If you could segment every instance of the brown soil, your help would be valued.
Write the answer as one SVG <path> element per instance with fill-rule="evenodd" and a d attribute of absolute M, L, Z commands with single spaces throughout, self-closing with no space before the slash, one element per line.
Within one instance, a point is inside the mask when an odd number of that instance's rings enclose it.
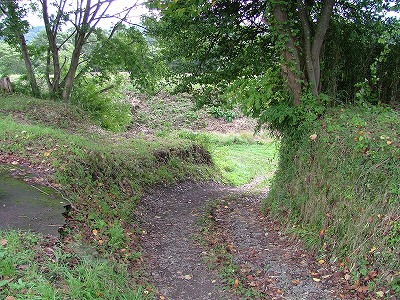
<path fill-rule="evenodd" d="M 199 184 L 188 182 L 172 186 L 162 186 L 155 189 L 142 200 L 137 216 L 143 223 L 143 244 L 146 262 L 149 267 L 153 283 L 157 289 L 159 299 L 172 299 L 176 300 L 193 299 L 257 299 L 235 296 L 235 286 L 224 286 L 218 278 L 217 271 L 209 269 L 206 262 L 208 248 L 201 246 L 194 237 L 199 230 L 196 221 L 204 212 L 207 203 L 219 199 L 235 199 L 224 203 L 213 212 L 216 223 L 214 230 L 213 242 L 229 248 L 235 263 L 239 268 L 239 272 L 236 276 L 240 276 L 243 285 L 260 291 L 260 299 L 342 299 L 340 281 L 342 274 L 324 263 L 320 265 L 309 252 L 305 251 L 299 241 L 291 238 L 282 232 L 279 223 L 259 215 L 260 196 L 248 194 L 242 190 L 210 183 Z"/>

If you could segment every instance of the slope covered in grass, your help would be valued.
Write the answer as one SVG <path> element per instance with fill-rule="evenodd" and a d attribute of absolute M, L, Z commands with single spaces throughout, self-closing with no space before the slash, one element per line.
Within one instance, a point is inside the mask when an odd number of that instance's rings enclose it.
<path fill-rule="evenodd" d="M 306 245 L 318 251 L 321 258 L 341 262 L 345 271 L 350 273 L 349 285 L 354 285 L 354 289 L 365 287 L 371 292 L 383 292 L 375 289 L 375 280 L 400 295 L 399 273 L 400 229 L 400 114 L 390 109 L 372 107 L 368 108 L 350 107 L 333 109 L 302 136 L 286 137 L 281 141 L 280 164 L 269 196 L 264 203 L 264 210 L 284 216 L 284 221 L 290 220 L 290 230 L 302 236 Z"/>
<path fill-rule="evenodd" d="M 65 229 L 64 244 L 36 235 L 5 231 L 0 232 L 0 299 L 9 296 L 24 299 L 93 299 L 97 298 L 116 299 L 138 299 L 151 298 L 151 291 L 140 277 L 141 268 L 134 267 L 140 265 L 141 255 L 138 240 L 140 232 L 134 213 L 136 205 L 145 189 L 158 183 L 164 183 L 191 178 L 208 178 L 211 173 L 209 154 L 199 142 L 158 137 L 144 138 L 128 138 L 103 132 L 99 134 L 82 111 L 66 104 L 13 95 L 0 97 L 0 161 L 13 163 L 13 168 L 22 168 L 33 177 L 46 175 L 44 182 L 58 190 L 71 205 L 67 220 L 69 226 Z M 33 170 L 46 170 L 42 175 Z"/>

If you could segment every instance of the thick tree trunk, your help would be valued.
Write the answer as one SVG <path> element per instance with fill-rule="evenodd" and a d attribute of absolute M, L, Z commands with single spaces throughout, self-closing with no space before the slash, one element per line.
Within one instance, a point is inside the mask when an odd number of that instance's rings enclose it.
<path fill-rule="evenodd" d="M 301 0 L 297 1 L 299 8 L 299 14 L 303 30 L 305 62 L 304 62 L 307 73 L 308 84 L 311 86 L 314 97 L 318 97 L 321 90 L 321 80 L 320 57 L 321 48 L 329 25 L 329 21 L 331 17 L 335 0 L 324 0 L 323 8 L 316 27 L 314 37 L 312 37 L 312 33 L 310 23 L 311 22 L 308 10 L 307 3 Z"/>
<path fill-rule="evenodd" d="M 301 80 L 300 61 L 298 51 L 295 44 L 295 40 L 293 34 L 291 34 L 290 29 L 287 25 L 288 21 L 288 16 L 286 11 L 278 3 L 273 9 L 273 14 L 278 26 L 279 30 L 280 36 L 285 39 L 285 48 L 281 52 L 283 59 L 281 66 L 282 73 L 287 83 L 289 89 L 292 94 L 293 98 L 293 104 L 296 106 L 300 104 L 301 88 Z"/>
<path fill-rule="evenodd" d="M 28 81 L 29 81 L 33 95 L 36 97 L 40 97 L 40 90 L 37 83 L 35 75 L 29 55 L 25 38 L 23 34 L 18 34 L 18 37 L 20 42 L 20 46 L 25 65 L 27 72 Z"/>
<path fill-rule="evenodd" d="M 79 61 L 81 53 L 82 48 L 85 41 L 85 35 L 80 35 L 77 39 L 76 41 L 74 50 L 72 55 L 71 60 L 70 66 L 68 72 L 63 81 L 63 85 L 62 98 L 65 101 L 69 101 L 69 100 L 72 90 L 77 69 L 79 65 Z"/>

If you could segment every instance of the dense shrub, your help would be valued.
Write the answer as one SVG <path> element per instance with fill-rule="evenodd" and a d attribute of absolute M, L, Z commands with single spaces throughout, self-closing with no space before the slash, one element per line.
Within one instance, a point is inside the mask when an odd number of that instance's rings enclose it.
<path fill-rule="evenodd" d="M 117 77 L 108 82 L 104 83 L 104 79 L 99 76 L 86 76 L 78 82 L 74 88 L 72 99 L 72 102 L 76 104 L 89 113 L 98 124 L 104 128 L 113 131 L 120 131 L 125 129 L 131 122 L 131 106 L 128 104 L 121 101 L 121 95 L 118 90 L 113 86 L 121 86 L 121 79 Z"/>

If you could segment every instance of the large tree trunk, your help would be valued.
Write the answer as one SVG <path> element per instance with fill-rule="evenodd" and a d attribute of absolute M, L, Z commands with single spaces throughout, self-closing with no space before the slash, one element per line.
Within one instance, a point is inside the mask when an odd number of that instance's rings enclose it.
<path fill-rule="evenodd" d="M 28 80 L 30 84 L 32 92 L 35 97 L 39 97 L 40 95 L 40 90 L 37 83 L 35 75 L 29 55 L 25 38 L 23 34 L 18 34 L 18 37 L 20 42 L 20 46 L 23 58 L 25 63 L 25 68 L 26 66 Z"/>
<path fill-rule="evenodd" d="M 78 69 L 79 63 L 79 59 L 81 54 L 82 48 L 86 38 L 84 34 L 83 35 L 79 35 L 75 42 L 75 47 L 73 52 L 72 53 L 71 62 L 69 66 L 68 72 L 63 81 L 63 85 L 64 87 L 62 93 L 62 98 L 64 101 L 68 101 L 71 95 L 72 89 L 74 85 L 74 81 L 77 69 Z"/>
<path fill-rule="evenodd" d="M 314 37 L 312 34 L 310 23 L 311 22 L 307 4 L 307 1 L 298 0 L 297 2 L 299 7 L 299 14 L 303 30 L 305 62 L 304 62 L 307 73 L 307 77 L 308 83 L 311 87 L 314 96 L 317 98 L 321 90 L 321 80 L 320 57 L 321 48 L 329 25 L 329 21 L 331 17 L 335 0 L 324 0 L 323 8 L 316 27 Z"/>
<path fill-rule="evenodd" d="M 290 31 L 288 24 L 288 17 L 287 12 L 283 9 L 281 5 L 278 4 L 274 7 L 272 12 L 277 24 L 281 38 L 285 39 L 285 48 L 281 52 L 283 59 L 281 66 L 282 73 L 285 79 L 286 79 L 287 85 L 293 97 L 293 104 L 296 106 L 300 104 L 300 98 L 302 89 L 301 86 L 301 80 L 300 61 L 299 57 L 298 50 L 295 44 L 295 40 L 293 35 Z"/>

